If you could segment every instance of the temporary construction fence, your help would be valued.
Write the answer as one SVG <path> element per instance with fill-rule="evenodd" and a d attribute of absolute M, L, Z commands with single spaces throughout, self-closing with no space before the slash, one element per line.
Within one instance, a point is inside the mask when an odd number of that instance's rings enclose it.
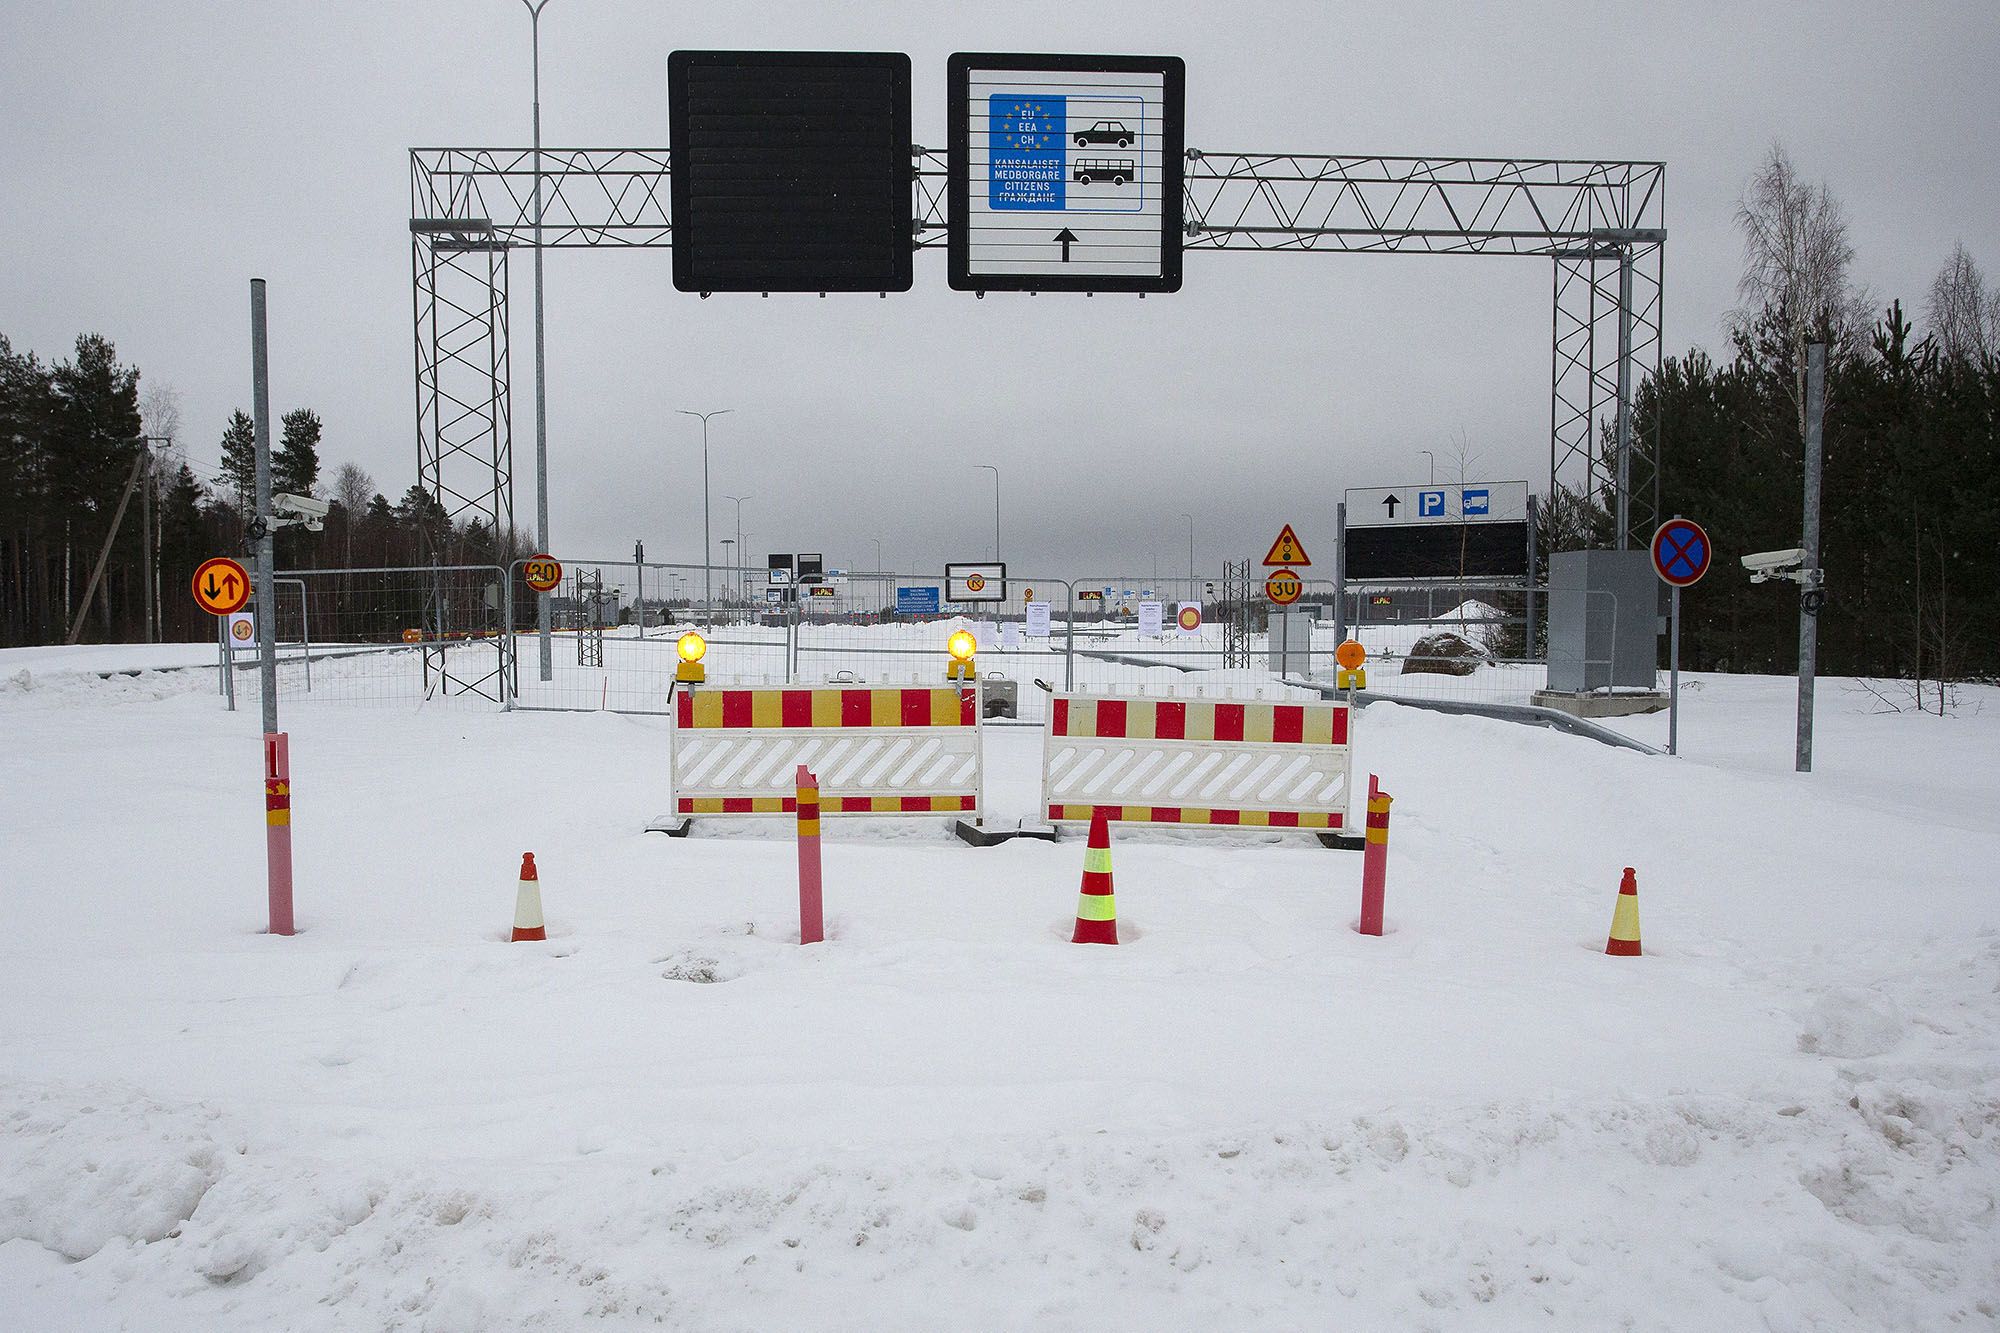
<path fill-rule="evenodd" d="M 505 570 L 493 565 L 419 566 L 280 571 L 273 584 L 280 693 L 304 701 L 417 704 L 489 707 L 503 706 L 509 694 L 514 640 L 505 631 Z M 236 654 L 236 668 L 255 679 L 256 654 Z"/>
<path fill-rule="evenodd" d="M 710 685 L 755 687 L 849 684 L 908 686 L 946 683 L 947 639 L 959 628 L 975 633 L 975 673 L 1012 690 L 989 689 L 1003 720 L 1041 723 L 1053 690 L 1205 698 L 1308 699 L 1311 687 L 1336 681 L 1335 648 L 1349 634 L 1366 646 L 1372 695 L 1523 704 L 1546 684 L 1545 637 L 1527 611 L 1531 590 L 1454 582 L 1338 591 L 1329 581 L 1308 581 L 1293 608 L 1273 607 L 1256 584 L 1197 578 L 1008 578 L 1003 602 L 950 604 L 941 577 L 873 571 L 829 574 L 827 582 L 786 591 L 724 566 L 565 560 L 565 580 L 550 596 L 553 626 L 546 674 L 536 631 L 537 599 L 517 564 L 283 571 L 277 590 L 281 691 L 317 701 L 666 713 L 675 699 L 676 640 L 692 626 L 707 640 L 705 671 Z M 1471 647 L 1440 655 L 1419 650 L 1425 637 L 1444 631 Z M 905 606 L 936 604 L 936 613 L 898 610 L 899 591 Z M 1620 617 L 1625 608 L 1593 608 L 1593 615 Z M 1293 651 L 1273 652 L 1276 635 Z"/>
<path fill-rule="evenodd" d="M 1112 821 L 1145 824 L 1285 828 L 1341 835 L 1351 825 L 1350 712 L 1346 703 L 1237 702 L 1127 698 L 1062 694 L 1053 698 L 1043 733 L 1042 807 L 1051 824 L 1086 822 L 1101 808 Z"/>
<path fill-rule="evenodd" d="M 795 775 L 802 764 L 818 776 L 822 815 L 948 815 L 970 820 L 975 828 L 984 822 L 983 733 L 976 688 L 831 686 L 812 688 L 706 688 L 680 694 L 670 746 L 674 813 L 652 827 L 683 834 L 693 818 L 786 814 L 796 809 Z"/>

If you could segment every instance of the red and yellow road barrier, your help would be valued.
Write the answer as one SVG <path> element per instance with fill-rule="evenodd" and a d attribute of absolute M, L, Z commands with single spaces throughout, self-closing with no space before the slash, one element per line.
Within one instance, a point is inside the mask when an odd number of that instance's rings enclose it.
<path fill-rule="evenodd" d="M 981 820 L 984 753 L 977 687 L 706 687 L 680 693 L 671 744 L 676 816 L 785 815 L 798 810 L 793 768 L 809 762 L 816 777 L 821 815 L 949 815 Z"/>
<path fill-rule="evenodd" d="M 1112 697 L 1060 694 L 1052 698 L 1045 732 L 1042 804 L 1050 823 L 1083 822 L 1102 812 L 1113 822 L 1337 831 L 1349 827 L 1350 709 L 1339 702 L 1294 703 Z"/>

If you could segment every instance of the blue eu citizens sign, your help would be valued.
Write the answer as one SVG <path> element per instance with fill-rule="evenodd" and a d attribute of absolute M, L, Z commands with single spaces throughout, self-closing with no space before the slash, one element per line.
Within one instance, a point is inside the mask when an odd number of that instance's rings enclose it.
<path fill-rule="evenodd" d="M 1024 96 L 1017 94 L 996 94 L 989 97 L 989 206 L 995 210 L 1063 210 L 1065 206 L 1066 113 L 1064 96 Z"/>

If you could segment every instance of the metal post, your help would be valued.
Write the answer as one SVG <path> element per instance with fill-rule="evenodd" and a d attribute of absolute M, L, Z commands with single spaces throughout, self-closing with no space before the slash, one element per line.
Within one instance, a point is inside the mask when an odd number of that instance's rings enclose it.
<path fill-rule="evenodd" d="M 1075 638 L 1076 604 L 1074 583 L 1065 583 L 1068 593 L 1068 607 L 1066 624 L 1065 677 L 1065 692 L 1074 691 Z"/>
<path fill-rule="evenodd" d="M 635 540 L 634 554 L 636 587 L 635 598 L 635 619 L 638 637 L 642 640 L 645 636 L 643 585 L 643 542 Z"/>
<path fill-rule="evenodd" d="M 1532 661 L 1536 656 L 1536 585 L 1538 577 L 1538 498 L 1531 494 L 1527 498 L 1527 535 L 1526 539 L 1527 573 L 1525 647 L 1525 660 Z"/>
<path fill-rule="evenodd" d="M 1345 642 L 1348 636 L 1347 631 L 1345 601 L 1345 562 L 1344 558 L 1346 515 L 1346 505 L 1343 501 L 1336 503 L 1336 525 L 1334 559 L 1334 633 L 1337 641 Z"/>
<path fill-rule="evenodd" d="M 302 632 L 305 660 L 305 685 L 307 693 L 311 693 L 311 645 L 309 621 L 309 587 L 303 578 L 300 582 Z"/>
<path fill-rule="evenodd" d="M 1679 648 L 1681 604 L 1681 587 L 1677 584 L 1672 586 L 1671 599 L 1670 694 L 1668 752 L 1671 756 L 1677 754 Z"/>
<path fill-rule="evenodd" d="M 251 279 L 251 301 L 255 470 L 255 516 L 263 526 L 263 535 L 257 540 L 255 580 L 263 727 L 265 734 L 277 733 L 277 695 L 275 643 L 274 542 L 271 505 L 272 488 L 265 280 Z"/>
<path fill-rule="evenodd" d="M 713 623 L 711 561 L 710 484 L 708 442 L 708 421 L 712 416 L 726 414 L 734 409 L 717 409 L 706 413 L 677 408 L 679 414 L 699 417 L 702 423 L 703 491 L 704 545 L 704 608 L 709 624 Z"/>
<path fill-rule="evenodd" d="M 1633 256 L 1630 247 L 1624 247 L 1619 254 L 1619 278 L 1618 391 L 1616 435 L 1616 550 L 1625 550 L 1630 548 L 1630 472 L 1632 405 Z"/>
<path fill-rule="evenodd" d="M 531 15 L 533 126 L 532 170 L 533 174 L 533 238 L 535 286 L 535 392 L 538 541 L 543 554 L 552 554 L 549 516 L 546 426 L 543 253 L 543 201 L 539 93 L 539 15 L 549 0 L 522 0 Z M 552 680 L 552 590 L 538 596 L 538 624 L 540 679 L 545 682 Z"/>
<path fill-rule="evenodd" d="M 1816 654 L 1816 636 L 1820 581 L 1819 567 L 1822 437 L 1827 346 L 1817 342 L 1808 347 L 1806 394 L 1803 546 L 1805 554 L 1801 577 L 1800 645 L 1795 772 L 1812 771 L 1812 740 Z"/>
<path fill-rule="evenodd" d="M 158 642 L 152 514 L 152 506 L 154 482 L 149 444 L 142 438 L 141 446 L 143 459 L 142 526 L 142 565 L 144 613 L 146 640 L 149 644 Z"/>

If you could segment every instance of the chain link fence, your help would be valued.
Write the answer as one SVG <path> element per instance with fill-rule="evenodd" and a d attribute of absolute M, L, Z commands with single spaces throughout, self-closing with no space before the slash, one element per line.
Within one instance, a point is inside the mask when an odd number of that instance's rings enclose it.
<path fill-rule="evenodd" d="M 925 684 L 945 681 L 950 634 L 967 628 L 977 640 L 973 669 L 987 683 L 989 718 L 1041 722 L 1050 690 L 1247 698 L 1310 697 L 1307 686 L 1337 683 L 1335 650 L 1350 635 L 1367 648 L 1367 688 L 1380 696 L 1523 704 L 1547 687 L 1546 590 L 1453 582 L 1338 589 L 1328 580 L 1308 580 L 1290 606 L 1272 604 L 1255 578 L 1086 576 L 1066 578 L 1008 577 L 1003 601 L 953 604 L 941 577 L 876 571 L 837 573 L 799 587 L 769 586 L 762 571 L 634 561 L 563 560 L 563 582 L 550 591 L 553 629 L 545 668 L 536 624 L 538 591 L 527 586 L 523 564 L 282 571 L 276 587 L 280 690 L 295 701 L 666 713 L 673 707 L 680 636 L 692 627 L 704 636 L 706 680 L 716 685 Z M 1593 621 L 1654 613 L 1592 593 Z M 239 685 L 255 654 L 237 654 Z"/>

